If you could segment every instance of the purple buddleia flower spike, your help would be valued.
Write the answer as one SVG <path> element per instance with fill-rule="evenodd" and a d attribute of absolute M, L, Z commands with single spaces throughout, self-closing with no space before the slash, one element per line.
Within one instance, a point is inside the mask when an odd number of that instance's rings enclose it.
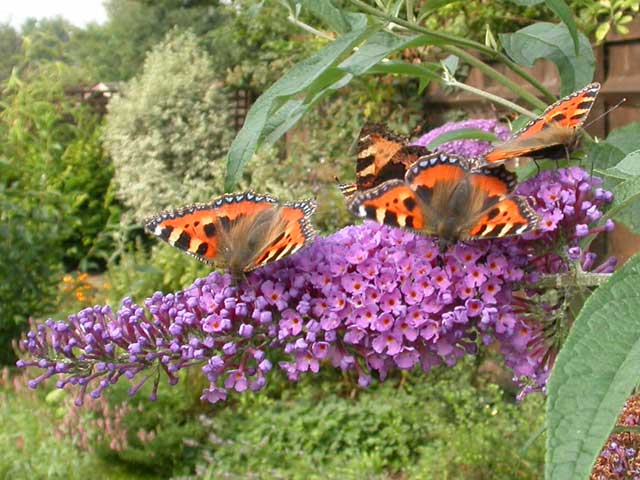
<path fill-rule="evenodd" d="M 181 369 L 198 367 L 210 383 L 200 397 L 212 403 L 226 400 L 230 391 L 257 391 L 267 384 L 273 365 L 278 365 L 292 381 L 327 366 L 356 373 L 360 386 L 367 386 L 373 377 L 383 380 L 392 369 L 409 369 L 419 366 L 426 372 L 438 365 L 453 365 L 463 356 L 476 353 L 479 347 L 497 341 L 509 367 L 520 380 L 527 379 L 525 392 L 543 388 L 559 347 L 551 327 L 566 313 L 557 304 L 548 304 L 536 283 L 544 276 L 564 273 L 579 265 L 588 270 L 598 263 L 579 247 L 580 238 L 613 228 L 611 222 L 598 225 L 603 206 L 612 199 L 601 187 L 601 181 L 576 167 L 544 172 L 518 186 L 518 194 L 525 195 L 541 218 L 549 220 L 538 230 L 520 237 L 459 243 L 440 255 L 437 238 L 428 238 L 368 221 L 359 226 L 349 226 L 312 244 L 302 252 L 252 272 L 236 285 L 228 274 L 214 272 L 184 290 L 167 294 L 157 292 L 139 305 L 126 298 L 116 313 L 108 307 L 87 308 L 63 322 L 48 321 L 30 330 L 21 344 L 25 354 L 18 367 L 43 370 L 31 383 L 32 388 L 55 376 L 61 389 L 70 383 L 80 385 L 79 403 L 88 389 L 94 397 L 123 376 L 132 381 L 134 394 L 155 370 L 164 373 L 171 384 L 177 383 Z M 611 272 L 615 265 L 615 258 L 597 265 L 593 271 Z M 463 128 L 480 128 L 472 122 Z"/>

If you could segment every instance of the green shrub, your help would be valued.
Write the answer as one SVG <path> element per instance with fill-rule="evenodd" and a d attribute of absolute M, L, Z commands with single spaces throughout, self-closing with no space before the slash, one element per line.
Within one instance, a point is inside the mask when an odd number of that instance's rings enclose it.
<path fill-rule="evenodd" d="M 5 186 L 0 183 L 0 272 L 0 342 L 0 364 L 8 364 L 16 361 L 10 344 L 27 326 L 26 319 L 30 316 L 38 316 L 52 311 L 62 270 L 62 262 L 61 225 L 63 218 L 54 201 L 60 199 L 44 192 L 24 191 L 14 186 Z"/>
<path fill-rule="evenodd" d="M 527 449 L 522 449 L 543 424 L 543 405 L 538 396 L 514 405 L 496 385 L 474 386 L 472 361 L 465 361 L 455 368 L 431 373 L 428 378 L 419 372 L 400 376 L 400 385 L 392 379 L 363 391 L 354 388 L 355 397 L 335 393 L 339 387 L 339 373 L 323 379 L 307 377 L 300 385 L 279 390 L 273 387 L 267 392 L 242 397 L 234 408 L 224 405 L 210 419 L 214 443 L 205 457 L 209 466 L 205 478 L 244 478 L 331 479 L 346 478 L 485 479 L 500 480 L 540 478 L 544 453 L 543 441 L 539 438 Z"/>
<path fill-rule="evenodd" d="M 72 104 L 64 95 L 63 86 L 76 81 L 78 72 L 58 64 L 45 64 L 10 79 L 3 93 L 0 115 L 0 204 L 0 253 L 3 259 L 0 268 L 0 362 L 10 361 L 11 355 L 9 343 L 25 325 L 26 317 L 51 313 L 63 262 L 67 268 L 90 267 L 105 255 L 111 246 L 100 238 L 110 220 L 115 220 L 117 209 L 108 191 L 112 173 L 110 163 L 100 147 L 98 131 L 98 119 L 84 107 Z"/>
<path fill-rule="evenodd" d="M 205 202 L 222 191 L 221 180 L 225 155 L 233 134 L 229 118 L 229 105 L 206 52 L 200 47 L 194 34 L 171 31 L 160 44 L 153 48 L 147 57 L 141 74 L 131 80 L 122 93 L 111 101 L 104 134 L 104 143 L 115 163 L 115 179 L 118 196 L 131 211 L 136 221 L 169 207 L 174 207 L 197 201 Z"/>
<path fill-rule="evenodd" d="M 86 447 L 104 462 L 119 466 L 129 471 L 138 471 L 165 476 L 189 474 L 193 470 L 201 444 L 205 443 L 207 430 L 199 418 L 206 406 L 199 398 L 205 381 L 198 371 L 194 375 L 184 374 L 177 385 L 171 386 L 162 380 L 156 401 L 149 401 L 152 381 L 141 389 L 135 397 L 127 395 L 131 384 L 124 379 L 106 394 L 106 398 L 91 402 L 88 398 L 82 411 L 67 410 L 63 423 L 69 435 L 79 432 L 86 432 Z M 64 404 L 68 407 L 71 402 L 65 400 Z"/>

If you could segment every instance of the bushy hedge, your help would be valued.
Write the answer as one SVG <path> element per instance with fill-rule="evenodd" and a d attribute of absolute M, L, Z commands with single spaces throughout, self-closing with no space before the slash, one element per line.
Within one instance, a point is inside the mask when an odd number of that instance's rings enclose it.
<path fill-rule="evenodd" d="M 129 83 L 122 93 L 111 101 L 104 134 L 104 144 L 113 158 L 118 196 L 130 210 L 137 221 L 166 208 L 209 199 L 221 192 L 221 180 L 224 164 L 223 160 L 233 135 L 233 128 L 229 118 L 230 107 L 220 82 L 214 73 L 207 53 L 199 46 L 197 37 L 189 32 L 173 31 L 147 55 L 142 72 Z"/>
<path fill-rule="evenodd" d="M 64 86 L 77 82 L 79 72 L 61 64 L 51 63 L 14 75 L 8 82 L 2 94 L 0 117 L 0 197 L 0 276 L 0 363 L 12 359 L 10 342 L 26 324 L 27 317 L 51 313 L 62 268 L 92 267 L 105 258 L 110 246 L 103 233 L 117 218 L 118 208 L 109 192 L 112 171 L 110 162 L 100 146 L 98 118 L 85 107 L 74 103 L 64 95 Z"/>

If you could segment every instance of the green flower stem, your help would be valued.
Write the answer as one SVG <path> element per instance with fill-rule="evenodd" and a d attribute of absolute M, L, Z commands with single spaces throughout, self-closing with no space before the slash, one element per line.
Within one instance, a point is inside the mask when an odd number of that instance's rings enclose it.
<path fill-rule="evenodd" d="M 368 13 L 379 17 L 396 24 L 442 41 L 482 51 L 489 54 L 495 54 L 494 51 L 475 41 L 469 40 L 445 33 L 432 31 L 414 24 L 395 16 L 388 14 L 368 5 L 360 0 L 350 0 L 350 2 L 362 10 Z"/>
<path fill-rule="evenodd" d="M 628 426 L 618 425 L 613 429 L 612 433 L 629 433 L 627 432 L 636 433 L 640 433 L 640 426 Z"/>
<path fill-rule="evenodd" d="M 335 40 L 335 36 L 319 30 L 303 22 L 291 15 L 290 14 L 287 18 L 288 21 L 306 31 L 314 35 L 327 40 L 331 41 Z"/>
<path fill-rule="evenodd" d="M 458 56 L 479 69 L 488 76 L 513 91 L 533 106 L 539 108 L 544 108 L 547 104 L 525 90 L 518 84 L 512 81 L 480 60 L 457 47 L 464 47 L 476 50 L 500 61 L 513 71 L 532 85 L 542 93 L 547 101 L 555 101 L 555 97 L 538 81 L 503 54 L 473 40 L 469 40 L 445 33 L 433 31 L 376 9 L 359 0 L 350 0 L 351 3 L 365 12 L 399 25 L 437 40 L 443 50 Z"/>
<path fill-rule="evenodd" d="M 577 268 L 564 274 L 550 275 L 542 276 L 539 281 L 535 284 L 536 288 L 544 287 L 551 288 L 560 288 L 577 287 L 581 288 L 590 287 L 597 287 L 607 282 L 611 275 L 608 273 L 596 273 L 584 272 L 579 268 Z"/>
<path fill-rule="evenodd" d="M 546 102 L 550 103 L 554 103 L 557 99 L 554 95 L 535 78 L 520 66 L 511 60 L 505 55 L 501 53 L 496 53 L 496 58 L 497 58 L 515 73 L 532 85 L 543 95 Z M 546 108 L 546 104 L 539 108 Z"/>
<path fill-rule="evenodd" d="M 453 45 L 444 45 L 440 48 L 458 57 L 470 65 L 475 67 L 490 78 L 503 85 L 518 95 L 534 107 L 544 109 L 547 105 L 535 96 L 524 89 L 517 83 L 511 80 L 507 77 L 469 53 Z"/>
<path fill-rule="evenodd" d="M 446 73 L 444 83 L 452 87 L 467 91 L 490 101 L 494 103 L 502 105 L 515 111 L 521 114 L 529 117 L 533 119 L 537 118 L 536 114 L 518 105 L 503 98 L 477 88 L 458 81 L 452 76 Z"/>

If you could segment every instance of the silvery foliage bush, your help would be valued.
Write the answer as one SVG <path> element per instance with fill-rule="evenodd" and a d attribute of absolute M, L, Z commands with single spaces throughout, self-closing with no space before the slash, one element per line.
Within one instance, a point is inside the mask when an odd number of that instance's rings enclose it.
<path fill-rule="evenodd" d="M 230 106 L 221 84 L 211 66 L 211 59 L 198 44 L 196 36 L 190 32 L 178 32 L 174 30 L 148 54 L 141 73 L 130 81 L 119 95 L 111 101 L 104 135 L 104 145 L 113 158 L 115 166 L 115 180 L 119 197 L 130 208 L 135 220 L 140 220 L 163 209 L 179 206 L 191 202 L 206 202 L 222 191 L 224 157 L 234 134 L 230 116 Z"/>

